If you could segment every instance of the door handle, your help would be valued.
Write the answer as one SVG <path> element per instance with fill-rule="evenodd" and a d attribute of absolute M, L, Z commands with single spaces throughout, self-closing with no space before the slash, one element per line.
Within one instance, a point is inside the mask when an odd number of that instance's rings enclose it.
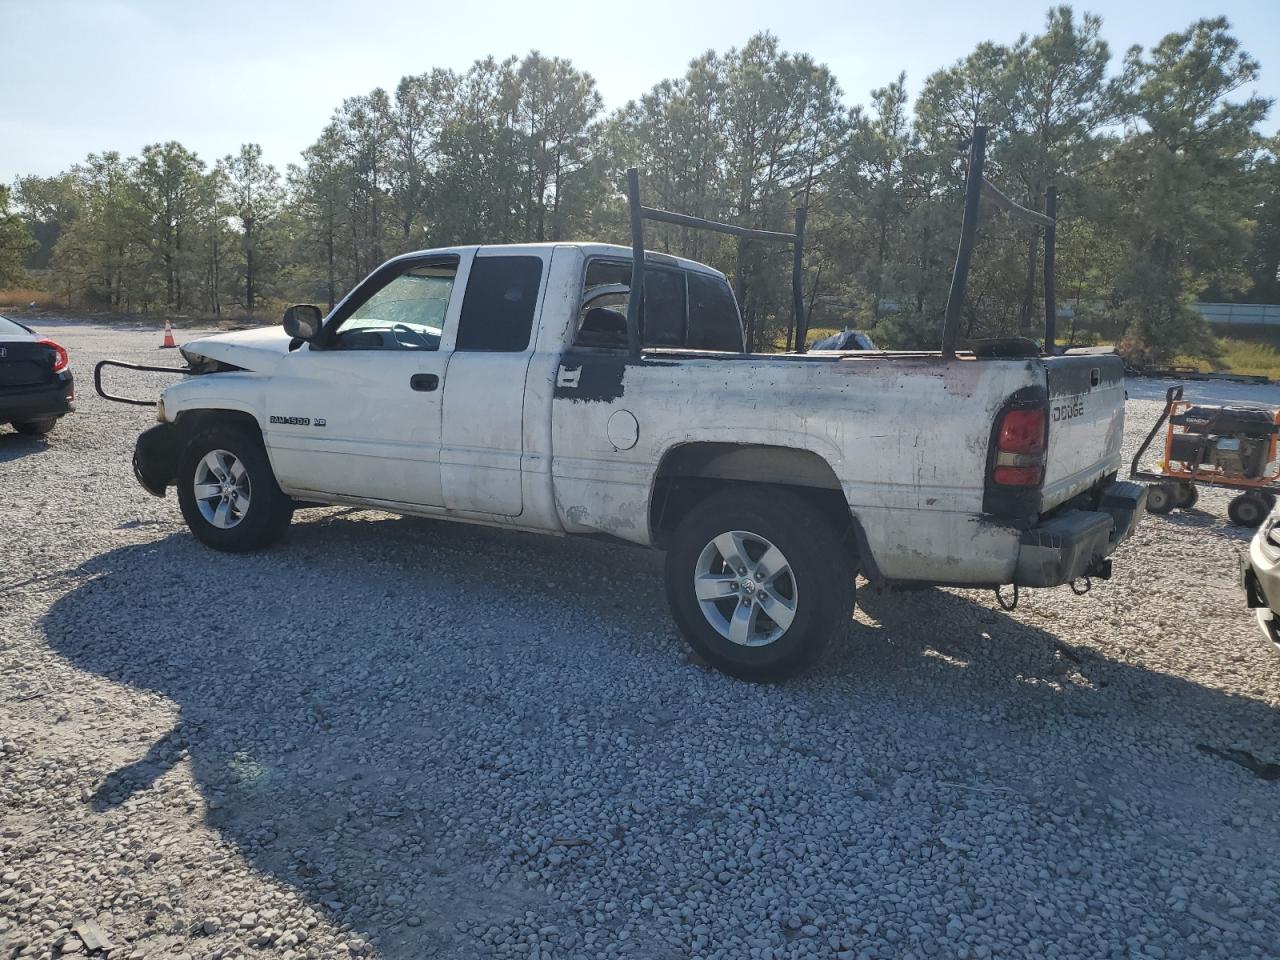
<path fill-rule="evenodd" d="M 410 385 L 413 390 L 427 392 L 436 390 L 439 385 L 439 379 L 438 375 L 432 374 L 413 374 L 410 379 Z"/>

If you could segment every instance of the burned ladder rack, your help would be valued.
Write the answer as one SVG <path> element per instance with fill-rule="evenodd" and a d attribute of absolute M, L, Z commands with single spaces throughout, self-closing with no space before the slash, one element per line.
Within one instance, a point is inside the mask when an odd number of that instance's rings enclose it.
<path fill-rule="evenodd" d="M 804 342 L 807 334 L 802 291 L 802 264 L 806 209 L 798 206 L 795 211 L 795 232 L 789 233 L 752 229 L 645 206 L 641 203 L 638 172 L 635 167 L 627 170 L 627 191 L 633 252 L 631 294 L 628 301 L 627 328 L 629 350 L 633 359 L 639 359 L 642 346 L 640 322 L 644 296 L 643 282 L 645 255 L 643 220 L 649 220 L 721 233 L 746 239 L 793 244 L 792 284 L 793 314 L 798 352 L 804 352 Z"/>
<path fill-rule="evenodd" d="M 1044 351 L 1052 354 L 1055 348 L 1056 332 L 1055 262 L 1056 246 L 1056 190 L 1050 187 L 1045 196 L 1046 211 L 1042 214 L 1017 204 L 983 175 L 988 127 L 975 126 L 970 140 L 961 235 L 944 318 L 942 337 L 942 356 L 947 359 L 954 359 L 959 333 L 960 313 L 962 309 L 975 239 L 980 200 L 983 196 L 1013 216 L 1045 228 L 1043 269 L 1045 300 L 1045 322 Z"/>

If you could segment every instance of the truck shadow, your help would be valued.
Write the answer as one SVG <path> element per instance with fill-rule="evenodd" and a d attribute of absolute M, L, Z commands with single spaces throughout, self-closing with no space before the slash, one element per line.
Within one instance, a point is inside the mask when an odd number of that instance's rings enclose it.
<path fill-rule="evenodd" d="M 1164 841 L 1195 860 L 1210 837 L 1229 880 L 1245 859 L 1280 849 L 1275 818 L 1245 838 L 1223 828 L 1223 813 L 1242 793 L 1266 788 L 1242 769 L 1196 752 L 1197 743 L 1252 750 L 1280 742 L 1280 722 L 1270 706 L 1107 657 L 1096 647 L 1075 646 L 967 596 L 935 589 L 900 595 L 861 592 L 859 618 L 819 673 L 778 686 L 745 685 L 688 662 L 665 613 L 659 557 L 644 551 L 370 513 L 295 522 L 289 545 L 262 554 L 227 557 L 201 548 L 186 532 L 98 555 L 73 573 L 87 581 L 57 600 L 42 623 L 51 647 L 79 668 L 174 701 L 180 721 L 132 762 L 106 773 L 88 798 L 86 816 L 106 815 L 152 789 L 167 771 L 188 760 L 210 824 L 255 868 L 291 886 L 338 925 L 349 924 L 391 959 L 487 953 L 475 931 L 518 921 L 530 910 L 570 945 L 583 911 L 663 880 L 623 853 L 641 843 L 666 851 L 665 871 L 702 877 L 702 844 L 671 840 L 701 827 L 748 846 L 798 806 L 884 821 L 886 829 L 965 838 L 965 803 L 989 794 L 1031 813 L 1054 857 L 1095 859 L 1094 877 L 1141 854 L 1111 819 L 1109 801 L 1152 807 Z M 741 800 L 743 763 L 754 779 L 788 786 L 755 800 L 757 820 L 726 814 Z M 1131 896 L 1141 919 L 1184 924 L 1160 899 Z M 931 883 L 935 867 L 907 855 L 895 881 Z M 709 895 L 744 906 L 754 894 L 746 875 L 741 886 L 716 887 Z M 1118 943 L 1140 919 L 1107 915 Z M 203 955 L 224 942 L 196 932 L 190 950 Z M 654 945 L 676 921 L 652 915 Z M 1053 873 L 1042 894 L 1079 881 Z M 705 712 L 739 720 L 708 727 Z"/>

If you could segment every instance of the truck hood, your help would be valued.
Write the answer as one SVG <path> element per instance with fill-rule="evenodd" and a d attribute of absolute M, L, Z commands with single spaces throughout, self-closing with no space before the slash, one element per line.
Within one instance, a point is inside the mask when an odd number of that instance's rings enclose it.
<path fill-rule="evenodd" d="M 290 338 L 280 326 L 258 328 L 196 339 L 183 344 L 180 351 L 190 365 L 198 369 L 208 365 L 208 361 L 225 364 L 252 372 L 269 372 L 289 350 Z"/>

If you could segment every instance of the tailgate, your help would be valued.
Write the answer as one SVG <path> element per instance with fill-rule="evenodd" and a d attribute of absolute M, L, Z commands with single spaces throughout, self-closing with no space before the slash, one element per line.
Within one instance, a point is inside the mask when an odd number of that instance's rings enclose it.
<path fill-rule="evenodd" d="M 1049 510 L 1089 487 L 1101 477 L 1118 471 L 1121 461 L 1125 396 L 1123 360 L 1115 355 L 1089 356 L 1048 357 L 1042 361 L 1046 369 L 1049 400 L 1048 449 L 1042 504 L 1042 510 Z"/>

